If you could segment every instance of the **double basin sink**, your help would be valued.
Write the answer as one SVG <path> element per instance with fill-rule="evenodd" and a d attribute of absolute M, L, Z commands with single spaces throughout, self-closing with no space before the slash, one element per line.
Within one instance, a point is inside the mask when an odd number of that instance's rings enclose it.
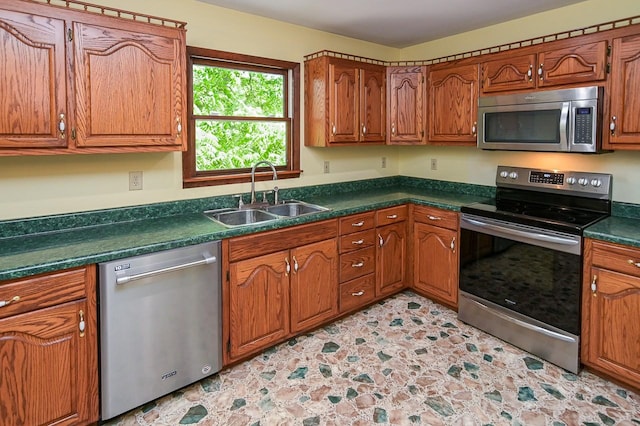
<path fill-rule="evenodd" d="M 204 214 L 210 219 L 225 226 L 230 227 L 242 226 L 276 220 L 289 217 L 296 217 L 331 210 L 325 207 L 296 200 L 285 200 L 281 204 L 267 205 L 263 207 L 227 208 L 205 211 Z"/>

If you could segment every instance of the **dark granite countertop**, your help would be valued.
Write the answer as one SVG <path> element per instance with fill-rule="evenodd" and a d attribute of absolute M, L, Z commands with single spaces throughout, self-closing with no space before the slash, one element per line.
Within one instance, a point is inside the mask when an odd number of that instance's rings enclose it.
<path fill-rule="evenodd" d="M 458 192 L 455 186 L 434 184 L 418 185 L 413 181 L 408 183 L 385 179 L 363 187 L 343 188 L 341 192 L 333 193 L 326 190 L 290 191 L 289 197 L 328 207 L 330 211 L 294 218 L 286 218 L 261 224 L 232 228 L 227 228 L 208 219 L 201 213 L 205 208 L 180 214 L 173 214 L 157 217 L 142 216 L 138 220 L 129 213 L 128 220 L 91 226 L 86 224 L 77 227 L 66 222 L 67 229 L 49 229 L 45 232 L 28 233 L 0 238 L 0 280 L 5 280 L 95 263 L 241 235 L 290 226 L 411 202 L 457 211 L 460 206 L 485 199 L 492 190 L 482 187 L 459 186 L 462 190 Z M 7 228 L 21 226 L 17 221 L 9 221 Z M 194 210 L 192 205 L 184 210 Z M 176 205 L 172 204 L 171 211 L 175 210 Z M 112 213 L 117 216 L 122 213 Z M 79 223 L 81 218 L 75 218 Z M 3 225 L 0 221 L 0 231 Z"/>
<path fill-rule="evenodd" d="M 611 216 L 587 228 L 584 233 L 585 237 L 607 241 L 636 247 L 640 247 L 640 219 L 636 218 Z"/>

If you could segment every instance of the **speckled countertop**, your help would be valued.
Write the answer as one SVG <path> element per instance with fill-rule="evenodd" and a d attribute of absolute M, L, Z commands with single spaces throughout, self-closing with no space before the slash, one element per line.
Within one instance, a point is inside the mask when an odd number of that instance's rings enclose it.
<path fill-rule="evenodd" d="M 241 235 L 296 225 L 411 202 L 456 211 L 463 205 L 481 201 L 492 196 L 494 189 L 489 187 L 395 176 L 397 177 L 282 190 L 282 199 L 298 199 L 327 207 L 332 210 L 311 215 L 234 228 L 227 228 L 208 219 L 201 213 L 206 210 L 231 206 L 234 201 L 231 196 L 226 196 L 101 211 L 0 222 L 0 280 L 5 280 L 180 247 Z M 589 237 L 640 247 L 640 209 L 633 205 L 614 205 L 614 211 L 630 217 L 611 217 L 589 228 L 584 234 Z"/>

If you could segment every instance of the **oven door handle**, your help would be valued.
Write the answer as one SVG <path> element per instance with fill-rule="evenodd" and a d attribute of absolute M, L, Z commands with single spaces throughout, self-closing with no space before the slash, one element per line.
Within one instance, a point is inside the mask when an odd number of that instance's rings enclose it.
<path fill-rule="evenodd" d="M 495 309 L 493 309 L 478 301 L 474 299 L 466 298 L 471 302 L 478 305 L 479 308 L 485 311 L 490 311 L 492 314 L 497 316 L 506 321 L 513 323 L 517 325 L 548 336 L 556 339 L 568 342 L 573 342 L 576 340 L 557 332 L 535 325 L 526 322 L 521 320 L 505 314 Z"/>
<path fill-rule="evenodd" d="M 461 220 L 476 226 L 495 231 L 505 234 L 547 242 L 570 246 L 578 245 L 580 242 L 576 240 L 538 233 L 518 230 L 505 227 L 488 223 L 465 217 L 462 217 Z"/>

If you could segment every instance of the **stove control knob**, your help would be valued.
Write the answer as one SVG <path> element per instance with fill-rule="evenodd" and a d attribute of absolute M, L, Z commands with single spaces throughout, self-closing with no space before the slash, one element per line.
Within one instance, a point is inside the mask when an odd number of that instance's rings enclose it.
<path fill-rule="evenodd" d="M 513 171 L 509 173 L 509 177 L 514 180 L 518 178 L 518 173 L 514 171 Z"/>
<path fill-rule="evenodd" d="M 507 178 L 509 175 L 510 174 L 506 171 L 501 171 L 500 173 L 500 177 L 505 178 Z"/>
<path fill-rule="evenodd" d="M 601 186 L 602 184 L 601 180 L 596 178 L 597 179 L 592 179 L 590 183 L 591 183 L 592 186 L 597 188 Z"/>
<path fill-rule="evenodd" d="M 566 182 L 570 185 L 574 185 L 577 181 L 575 177 L 568 177 Z"/>
<path fill-rule="evenodd" d="M 580 178 L 578 181 L 578 182 L 581 186 L 585 186 L 588 185 L 589 182 L 587 178 Z"/>

